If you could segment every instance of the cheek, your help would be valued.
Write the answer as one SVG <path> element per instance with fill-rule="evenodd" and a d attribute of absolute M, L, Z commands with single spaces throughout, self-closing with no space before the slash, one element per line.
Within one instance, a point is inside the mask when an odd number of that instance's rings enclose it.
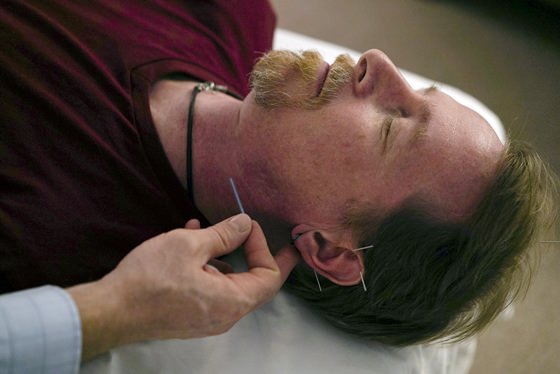
<path fill-rule="evenodd" d="M 320 128 L 310 128 L 305 134 L 307 139 L 310 153 L 310 157 L 324 160 L 331 168 L 336 166 L 340 167 L 357 169 L 361 168 L 368 159 L 372 159 L 369 144 L 371 141 L 361 128 L 357 127 L 345 127 L 336 123 L 329 125 L 325 125 Z"/>
<path fill-rule="evenodd" d="M 360 120 L 351 116 L 339 116 L 333 114 L 322 117 L 323 123 L 317 126 L 321 133 L 314 138 L 315 145 L 309 155 L 322 164 L 329 174 L 353 183 L 361 179 L 371 180 L 375 166 L 380 161 L 375 152 L 375 132 L 368 126 L 371 121 Z"/>
<path fill-rule="evenodd" d="M 382 163 L 377 177 L 379 181 L 379 189 L 382 193 L 383 202 L 389 208 L 397 206 L 403 201 L 421 190 L 429 190 L 434 176 L 434 169 L 430 162 L 422 152 L 408 152 L 411 151 L 407 148 L 395 153 L 389 162 Z"/>

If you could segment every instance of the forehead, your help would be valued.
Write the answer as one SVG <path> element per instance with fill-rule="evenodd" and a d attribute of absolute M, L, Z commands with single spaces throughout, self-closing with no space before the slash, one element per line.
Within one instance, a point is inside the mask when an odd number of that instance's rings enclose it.
<path fill-rule="evenodd" d="M 443 92 L 433 92 L 426 98 L 431 112 L 429 124 L 421 142 L 414 151 L 406 154 L 397 165 L 395 169 L 401 184 L 406 183 L 409 188 L 400 192 L 404 194 L 419 193 L 430 198 L 447 216 L 461 217 L 468 213 L 477 202 L 483 190 L 493 174 L 503 148 L 502 144 L 492 128 L 485 119 L 476 112 L 462 105 Z"/>
<path fill-rule="evenodd" d="M 463 149 L 467 149 L 471 147 L 482 150 L 496 146 L 500 142 L 498 136 L 491 126 L 480 114 L 468 107 L 461 104 L 447 94 L 438 90 L 430 90 L 426 97 L 427 105 L 430 109 L 430 129 L 429 136 L 443 145 L 453 147 L 453 150 Z"/>

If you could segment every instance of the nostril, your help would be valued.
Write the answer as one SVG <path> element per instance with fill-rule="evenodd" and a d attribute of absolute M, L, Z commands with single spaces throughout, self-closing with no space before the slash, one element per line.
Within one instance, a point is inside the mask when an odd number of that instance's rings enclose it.
<path fill-rule="evenodd" d="M 361 82 L 364 78 L 366 76 L 367 68 L 367 59 L 363 58 L 360 62 L 360 72 L 358 81 Z"/>
<path fill-rule="evenodd" d="M 399 115 L 403 118 L 406 118 L 410 116 L 410 114 L 408 110 L 404 108 L 398 108 Z"/>

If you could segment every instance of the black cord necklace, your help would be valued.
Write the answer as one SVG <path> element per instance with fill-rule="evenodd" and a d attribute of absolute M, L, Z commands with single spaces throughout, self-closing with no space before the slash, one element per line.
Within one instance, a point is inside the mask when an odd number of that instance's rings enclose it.
<path fill-rule="evenodd" d="M 227 86 L 217 85 L 213 82 L 204 82 L 196 85 L 193 89 L 191 99 L 189 105 L 189 111 L 187 119 L 186 164 L 187 192 L 190 200 L 194 205 L 193 175 L 192 177 L 192 133 L 194 114 L 194 105 L 196 97 L 201 91 L 221 92 L 237 99 L 242 100 L 242 97 L 228 90 Z"/>

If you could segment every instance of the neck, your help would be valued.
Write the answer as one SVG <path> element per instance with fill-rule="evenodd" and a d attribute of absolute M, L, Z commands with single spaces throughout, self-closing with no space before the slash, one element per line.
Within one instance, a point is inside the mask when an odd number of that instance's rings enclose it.
<path fill-rule="evenodd" d="M 196 97 L 194 108 L 192 143 L 192 173 L 195 204 L 211 223 L 215 223 L 240 212 L 228 179 L 234 179 L 244 210 L 262 225 L 271 248 L 279 248 L 288 244 L 291 226 L 285 221 L 276 219 L 266 212 L 265 202 L 270 200 L 271 196 L 260 196 L 268 192 L 257 183 L 258 176 L 253 180 L 253 176 L 243 164 L 247 153 L 241 148 L 239 114 L 242 102 L 225 94 L 218 92 L 200 92 Z M 155 126 L 166 154 L 179 180 L 186 188 L 186 156 L 187 120 L 190 98 L 196 82 L 169 80 L 161 80 L 154 85 L 150 95 L 150 106 Z"/>
<path fill-rule="evenodd" d="M 240 212 L 228 179 L 232 178 L 238 185 L 242 178 L 240 165 L 241 161 L 239 146 L 239 112 L 242 102 L 223 93 L 202 91 L 197 95 L 194 105 L 192 152 L 192 172 L 195 203 L 204 215 L 212 222 L 217 222 L 225 218 Z"/>

